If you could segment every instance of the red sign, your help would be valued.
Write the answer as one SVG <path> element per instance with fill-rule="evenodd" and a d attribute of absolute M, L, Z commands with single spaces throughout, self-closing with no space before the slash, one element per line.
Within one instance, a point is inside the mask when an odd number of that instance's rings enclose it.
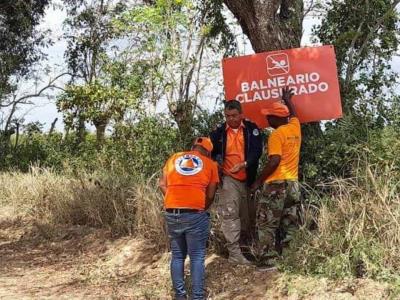
<path fill-rule="evenodd" d="M 223 59 L 223 72 L 226 100 L 236 99 L 242 103 L 245 116 L 258 124 L 263 129 L 266 125 L 265 117 L 261 115 L 260 110 L 269 106 L 272 102 L 281 100 L 281 91 L 283 87 L 288 86 L 294 90 L 293 103 L 301 123 L 334 119 L 342 117 L 342 111 L 335 55 L 333 46 L 320 46 L 261 53 L 239 57 Z"/>

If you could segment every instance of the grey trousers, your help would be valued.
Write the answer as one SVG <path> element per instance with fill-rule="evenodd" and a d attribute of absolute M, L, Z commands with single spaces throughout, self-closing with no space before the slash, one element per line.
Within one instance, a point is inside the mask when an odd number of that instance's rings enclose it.
<path fill-rule="evenodd" d="M 221 225 L 221 229 L 227 242 L 228 249 L 239 246 L 239 242 L 241 231 L 249 232 L 250 228 L 248 194 L 248 189 L 245 182 L 242 182 L 229 176 L 224 176 L 222 180 L 222 186 L 219 190 L 219 197 L 218 212 L 222 220 Z"/>

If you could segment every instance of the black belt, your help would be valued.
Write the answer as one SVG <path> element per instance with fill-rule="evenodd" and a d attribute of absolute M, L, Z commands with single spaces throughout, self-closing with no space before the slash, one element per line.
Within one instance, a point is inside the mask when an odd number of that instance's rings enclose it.
<path fill-rule="evenodd" d="M 176 214 L 192 212 L 194 213 L 203 212 L 203 210 L 194 209 L 178 208 L 168 208 L 164 210 L 167 212 Z"/>

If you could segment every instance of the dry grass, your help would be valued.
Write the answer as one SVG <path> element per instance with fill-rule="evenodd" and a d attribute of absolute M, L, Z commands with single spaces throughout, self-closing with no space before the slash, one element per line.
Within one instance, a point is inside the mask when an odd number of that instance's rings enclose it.
<path fill-rule="evenodd" d="M 70 268 L 67 275 L 78 282 L 82 289 L 90 288 L 90 292 L 105 288 L 125 299 L 167 299 L 171 297 L 169 270 L 169 254 L 159 249 L 167 246 L 167 237 L 161 210 L 162 198 L 156 187 L 156 176 L 145 182 L 137 181 L 132 177 L 81 173 L 78 178 L 61 175 L 45 169 L 33 168 L 30 173 L 0 173 L 0 204 L 16 207 L 9 212 L 20 212 L 32 218 L 38 227 L 48 231 L 59 226 L 73 229 L 54 239 L 29 242 L 25 248 L 3 253 L 4 266 L 16 263 L 13 253 L 18 253 L 20 260 L 16 262 L 30 269 L 32 265 L 30 253 L 35 252 L 34 258 L 47 263 L 56 258 L 62 260 L 65 254 L 70 254 L 64 264 Z M 322 203 L 317 210 L 312 206 L 304 211 L 306 222 L 285 257 L 284 265 L 287 269 L 309 275 L 320 274 L 331 278 L 356 277 L 368 277 L 395 280 L 395 273 L 400 270 L 400 225 L 399 172 L 391 168 L 383 169 L 366 168 L 354 178 L 345 180 L 338 179 L 328 185 L 333 194 L 328 198 L 316 199 Z M 213 299 L 357 299 L 397 298 L 400 293 L 400 281 L 382 284 L 370 279 L 350 279 L 332 280 L 294 275 L 260 273 L 253 267 L 239 267 L 228 264 L 225 258 L 213 254 L 207 258 L 207 291 Z M 217 245 L 221 245 L 219 227 L 213 226 L 211 235 L 214 251 L 221 252 Z M 131 234 L 146 239 L 133 239 L 129 237 L 111 238 L 106 228 L 116 235 Z M 7 222 L 9 232 L 19 230 L 22 234 L 26 228 L 25 223 L 19 227 Z M 82 234 L 86 226 L 61 226 L 68 225 L 85 225 L 104 228 L 100 230 L 90 229 L 89 234 Z M 33 276 L 30 284 L 38 285 L 43 283 Z M 43 270 L 32 269 L 29 274 L 42 274 Z M 317 230 L 308 230 L 311 223 L 317 224 Z M 6 232 L 2 240 L 10 240 Z M 11 239 L 19 244 L 20 237 Z M 55 254 L 49 255 L 47 249 L 53 250 Z M 15 282 L 15 291 L 21 288 Z M 81 263 L 75 266 L 75 259 Z"/>
<path fill-rule="evenodd" d="M 283 274 L 274 282 L 272 289 L 268 290 L 265 295 L 265 299 L 299 299 L 316 300 L 325 299 L 334 300 L 385 299 L 397 299 L 392 287 L 387 283 L 383 283 L 368 279 L 353 279 L 331 280 L 324 278 L 318 278 L 307 276 L 302 276 Z"/>
<path fill-rule="evenodd" d="M 352 179 L 337 179 L 329 184 L 331 195 L 317 200 L 319 207 L 308 207 L 303 214 L 306 221 L 285 257 L 284 265 L 287 269 L 307 274 L 319 274 L 334 278 L 341 278 L 350 276 L 380 278 L 393 278 L 393 274 L 400 270 L 400 214 L 399 173 L 392 168 L 374 169 L 367 167 Z M 168 240 L 162 215 L 162 198 L 156 186 L 156 176 L 145 182 L 136 180 L 129 176 L 114 176 L 110 174 L 89 174 L 83 173 L 76 177 L 61 175 L 45 169 L 34 168 L 28 173 L 0 173 L 0 202 L 12 204 L 16 209 L 33 218 L 37 226 L 50 232 L 53 225 L 65 224 L 70 225 L 84 225 L 109 229 L 115 235 L 137 235 L 152 240 L 158 248 L 167 248 Z M 223 252 L 219 226 L 214 226 L 211 233 L 212 245 L 217 253 Z M 310 230 L 310 224 L 316 225 L 317 230 Z"/>
<path fill-rule="evenodd" d="M 116 176 L 104 174 L 91 174 L 81 173 L 77 179 L 55 173 L 48 169 L 32 168 L 30 172 L 25 174 L 16 172 L 0 174 L 0 203 L 12 204 L 20 212 L 33 218 L 37 224 L 54 225 L 58 224 L 85 225 L 106 228 L 116 235 L 127 234 L 134 234 L 155 240 L 159 246 L 165 246 L 167 242 L 162 215 L 162 198 L 156 187 L 156 179 L 152 178 L 146 182 L 140 182 L 129 176 Z"/>
<path fill-rule="evenodd" d="M 380 169 L 372 169 L 368 166 L 358 173 L 356 177 L 351 179 L 337 179 L 329 184 L 332 195 L 319 200 L 322 204 L 315 214 L 315 207 L 309 207 L 305 209 L 306 223 L 294 242 L 285 263 L 290 267 L 308 274 L 320 274 L 332 277 L 345 277 L 350 276 L 378 278 L 382 279 L 389 278 L 400 270 L 400 206 L 400 186 L 399 173 L 392 168 Z M 318 230 L 310 230 L 310 224 L 315 224 Z"/>

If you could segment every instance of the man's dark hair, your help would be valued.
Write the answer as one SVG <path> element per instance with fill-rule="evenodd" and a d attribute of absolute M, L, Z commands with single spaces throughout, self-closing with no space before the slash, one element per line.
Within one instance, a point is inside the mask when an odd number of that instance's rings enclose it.
<path fill-rule="evenodd" d="M 227 100 L 229 101 L 224 101 L 224 109 L 229 110 L 231 110 L 235 109 L 239 111 L 239 113 L 242 113 L 242 109 L 241 104 L 239 101 L 235 100 Z"/>

